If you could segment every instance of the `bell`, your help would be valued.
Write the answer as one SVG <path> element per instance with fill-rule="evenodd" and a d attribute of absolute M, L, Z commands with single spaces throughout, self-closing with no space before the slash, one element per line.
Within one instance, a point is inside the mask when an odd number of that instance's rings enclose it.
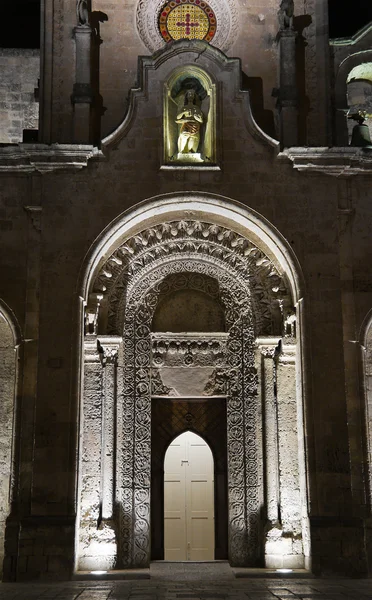
<path fill-rule="evenodd" d="M 349 145 L 356 147 L 362 147 L 371 146 L 371 140 L 369 128 L 367 124 L 358 124 L 354 126 L 352 133 L 351 144 Z"/>

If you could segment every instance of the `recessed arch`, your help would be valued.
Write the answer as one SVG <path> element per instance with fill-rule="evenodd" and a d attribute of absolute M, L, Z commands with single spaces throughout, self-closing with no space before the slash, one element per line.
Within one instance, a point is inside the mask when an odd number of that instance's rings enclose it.
<path fill-rule="evenodd" d="M 214 299 L 204 292 L 192 289 L 181 289 L 168 294 L 157 306 L 153 317 L 151 329 L 155 332 L 212 332 L 225 331 L 225 322 L 223 310 L 220 304 Z"/>
<path fill-rule="evenodd" d="M 335 89 L 335 134 L 337 146 L 348 146 L 348 132 L 347 119 L 348 105 L 347 90 L 348 84 L 351 80 L 349 78 L 351 73 L 357 73 L 366 63 L 370 64 L 372 61 L 372 50 L 364 50 L 350 55 L 341 63 L 336 74 Z"/>
<path fill-rule="evenodd" d="M 210 369 L 202 386 L 190 396 L 193 403 L 199 399 L 206 407 L 215 398 L 225 406 L 225 432 L 228 442 L 228 470 L 229 559 L 234 565 L 263 564 L 267 546 L 281 545 L 281 533 L 274 524 L 278 516 L 270 517 L 271 538 L 265 541 L 263 471 L 262 409 L 258 391 L 265 367 L 264 357 L 272 361 L 279 354 L 286 354 L 282 362 L 272 362 L 273 368 L 290 372 L 294 421 L 287 425 L 294 431 L 303 421 L 304 385 L 303 373 L 302 280 L 301 271 L 291 248 L 277 230 L 262 217 L 241 204 L 214 195 L 191 193 L 163 196 L 138 205 L 117 219 L 103 232 L 87 256 L 79 282 L 81 309 L 85 303 L 94 327 L 86 329 L 82 403 L 82 447 L 85 452 L 96 437 L 95 449 L 113 441 L 112 419 L 120 424 L 115 433 L 115 453 L 96 453 L 97 466 L 90 475 L 89 486 L 97 478 L 97 492 L 88 495 L 83 467 L 87 458 L 80 457 L 78 540 L 77 549 L 78 569 L 146 566 L 151 557 L 151 488 L 155 470 L 151 468 L 151 432 L 154 400 L 169 401 L 178 393 L 163 378 L 160 368 L 179 367 L 190 369 L 189 378 L 200 367 Z M 204 332 L 205 340 L 180 331 L 166 339 L 151 331 L 152 318 L 161 294 L 162 284 L 168 276 L 183 277 L 197 273 L 199 278 L 214 278 L 218 283 L 226 318 L 226 332 Z M 296 512 L 290 506 L 283 512 L 294 535 L 307 537 L 307 518 L 299 516 L 306 503 L 306 471 L 301 434 L 292 436 L 298 481 Z M 254 306 L 266 306 L 266 292 L 280 308 L 280 327 L 269 332 L 255 325 Z M 91 411 L 89 407 L 95 395 L 104 400 L 99 413 Z M 100 327 L 99 310 L 106 303 L 106 320 Z M 294 555 L 296 564 L 304 564 L 305 543 L 303 553 Z M 277 466 L 283 487 L 292 485 Z M 178 355 L 168 362 L 167 352 L 171 345 Z M 193 410 L 188 410 L 181 419 L 194 419 Z M 178 402 L 190 401 L 184 389 Z M 100 508 L 99 489 L 106 490 Z M 263 296 L 256 305 L 256 287 Z M 275 489 L 277 477 L 268 472 Z M 101 516 L 102 527 L 97 531 L 96 522 Z M 267 456 L 266 463 L 280 460 Z M 277 507 L 277 498 L 273 496 L 272 505 Z"/>
<path fill-rule="evenodd" d="M 363 80 L 372 82 L 372 62 L 364 62 L 351 69 L 350 73 L 348 75 L 347 80 L 347 84 L 355 80 Z"/>
<path fill-rule="evenodd" d="M 254 210 L 232 199 L 207 193 L 187 192 L 180 194 L 167 194 L 151 198 L 138 204 L 120 215 L 105 228 L 92 245 L 84 260 L 78 281 L 77 292 L 82 299 L 87 300 L 94 276 L 105 261 L 115 250 L 123 239 L 128 239 L 145 228 L 166 220 L 204 217 L 208 215 L 209 219 L 227 227 L 231 227 L 261 248 L 281 271 L 286 273 L 290 284 L 293 300 L 295 304 L 301 301 L 304 288 L 302 270 L 293 249 L 276 228 L 264 217 Z"/>
<path fill-rule="evenodd" d="M 177 116 L 185 102 L 185 94 L 188 89 L 194 90 L 203 120 L 198 150 L 201 154 L 202 160 L 207 163 L 216 163 L 216 141 L 218 134 L 216 127 L 217 123 L 216 117 L 217 113 L 216 83 L 213 79 L 205 70 L 194 64 L 184 64 L 175 69 L 164 84 L 164 120 L 163 125 L 164 143 L 164 161 L 171 164 L 175 160 L 181 160 L 177 155 L 177 148 L 178 126 Z"/>

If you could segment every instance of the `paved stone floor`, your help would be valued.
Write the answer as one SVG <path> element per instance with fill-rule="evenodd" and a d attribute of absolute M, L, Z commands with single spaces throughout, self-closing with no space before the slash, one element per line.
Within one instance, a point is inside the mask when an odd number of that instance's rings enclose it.
<path fill-rule="evenodd" d="M 227 563 L 182 564 L 154 563 L 151 567 L 151 579 L 126 581 L 87 581 L 41 584 L 20 583 L 16 584 L 0 584 L 0 600 L 226 600 L 361 600 L 372 599 L 372 580 L 364 580 L 313 578 L 235 578 Z"/>

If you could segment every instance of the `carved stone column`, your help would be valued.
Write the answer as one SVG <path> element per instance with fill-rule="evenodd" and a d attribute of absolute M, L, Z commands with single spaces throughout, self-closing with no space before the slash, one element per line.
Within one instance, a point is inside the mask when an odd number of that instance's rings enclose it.
<path fill-rule="evenodd" d="M 279 49 L 280 61 L 278 105 L 280 121 L 280 140 L 283 147 L 290 147 L 298 145 L 298 99 L 296 65 L 296 44 L 297 32 L 291 28 L 283 29 L 279 32 Z"/>
<path fill-rule="evenodd" d="M 279 472 L 277 408 L 276 385 L 276 364 L 274 359 L 278 350 L 279 338 L 258 338 L 256 342 L 260 355 L 261 363 L 261 382 L 264 425 L 264 447 L 265 479 L 265 500 L 267 519 L 267 527 L 270 529 L 278 524 L 279 518 Z"/>
<path fill-rule="evenodd" d="M 93 95 L 91 85 L 91 45 L 92 31 L 89 25 L 80 25 L 74 28 L 74 34 L 76 45 L 76 68 L 75 83 L 73 88 L 72 101 L 74 107 L 73 134 L 73 139 L 74 143 L 87 144 L 91 143 L 91 106 L 93 99 Z"/>
<path fill-rule="evenodd" d="M 115 462 L 116 454 L 116 422 L 117 378 L 118 353 L 123 338 L 114 336 L 107 337 L 103 336 L 99 336 L 99 344 L 103 351 L 102 357 L 103 371 L 103 379 L 102 386 L 103 390 L 102 403 L 102 462 L 101 491 L 102 505 L 101 516 L 103 521 L 112 521 L 114 513 Z"/>
<path fill-rule="evenodd" d="M 280 351 L 276 359 L 276 373 L 278 436 L 279 464 L 280 524 L 277 533 L 277 539 L 273 540 L 273 547 L 275 551 L 275 564 L 269 566 L 281 567 L 302 568 L 304 563 L 302 536 L 301 501 L 299 455 L 299 445 L 298 416 L 296 390 L 296 345 L 293 339 L 288 340 L 284 338 L 281 345 Z"/>
<path fill-rule="evenodd" d="M 82 413 L 83 417 L 82 428 L 82 436 L 80 452 L 80 483 L 81 495 L 78 500 L 80 516 L 79 531 L 78 570 L 89 570 L 103 567 L 97 563 L 98 558 L 95 546 L 97 529 L 99 524 L 101 507 L 100 506 L 101 472 L 101 444 L 102 432 L 101 428 L 102 414 L 102 367 L 97 345 L 97 339 L 95 335 L 88 335 L 84 341 L 84 376 Z"/>
<path fill-rule="evenodd" d="M 84 342 L 84 376 L 82 418 L 82 436 L 79 471 L 80 480 L 79 515 L 79 540 L 77 570 L 110 569 L 117 565 L 117 548 L 116 529 L 114 525 L 115 460 L 116 389 L 117 385 L 116 376 L 118 351 L 121 343 L 121 337 L 99 337 L 91 334 L 86 336 Z"/>

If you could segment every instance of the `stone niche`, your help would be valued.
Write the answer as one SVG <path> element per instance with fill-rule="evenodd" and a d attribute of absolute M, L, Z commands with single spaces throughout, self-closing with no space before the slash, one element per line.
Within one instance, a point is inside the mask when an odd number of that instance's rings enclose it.
<path fill-rule="evenodd" d="M 164 85 L 164 163 L 169 164 L 216 164 L 216 153 L 216 85 L 203 69 L 190 65 L 177 68 Z"/>

